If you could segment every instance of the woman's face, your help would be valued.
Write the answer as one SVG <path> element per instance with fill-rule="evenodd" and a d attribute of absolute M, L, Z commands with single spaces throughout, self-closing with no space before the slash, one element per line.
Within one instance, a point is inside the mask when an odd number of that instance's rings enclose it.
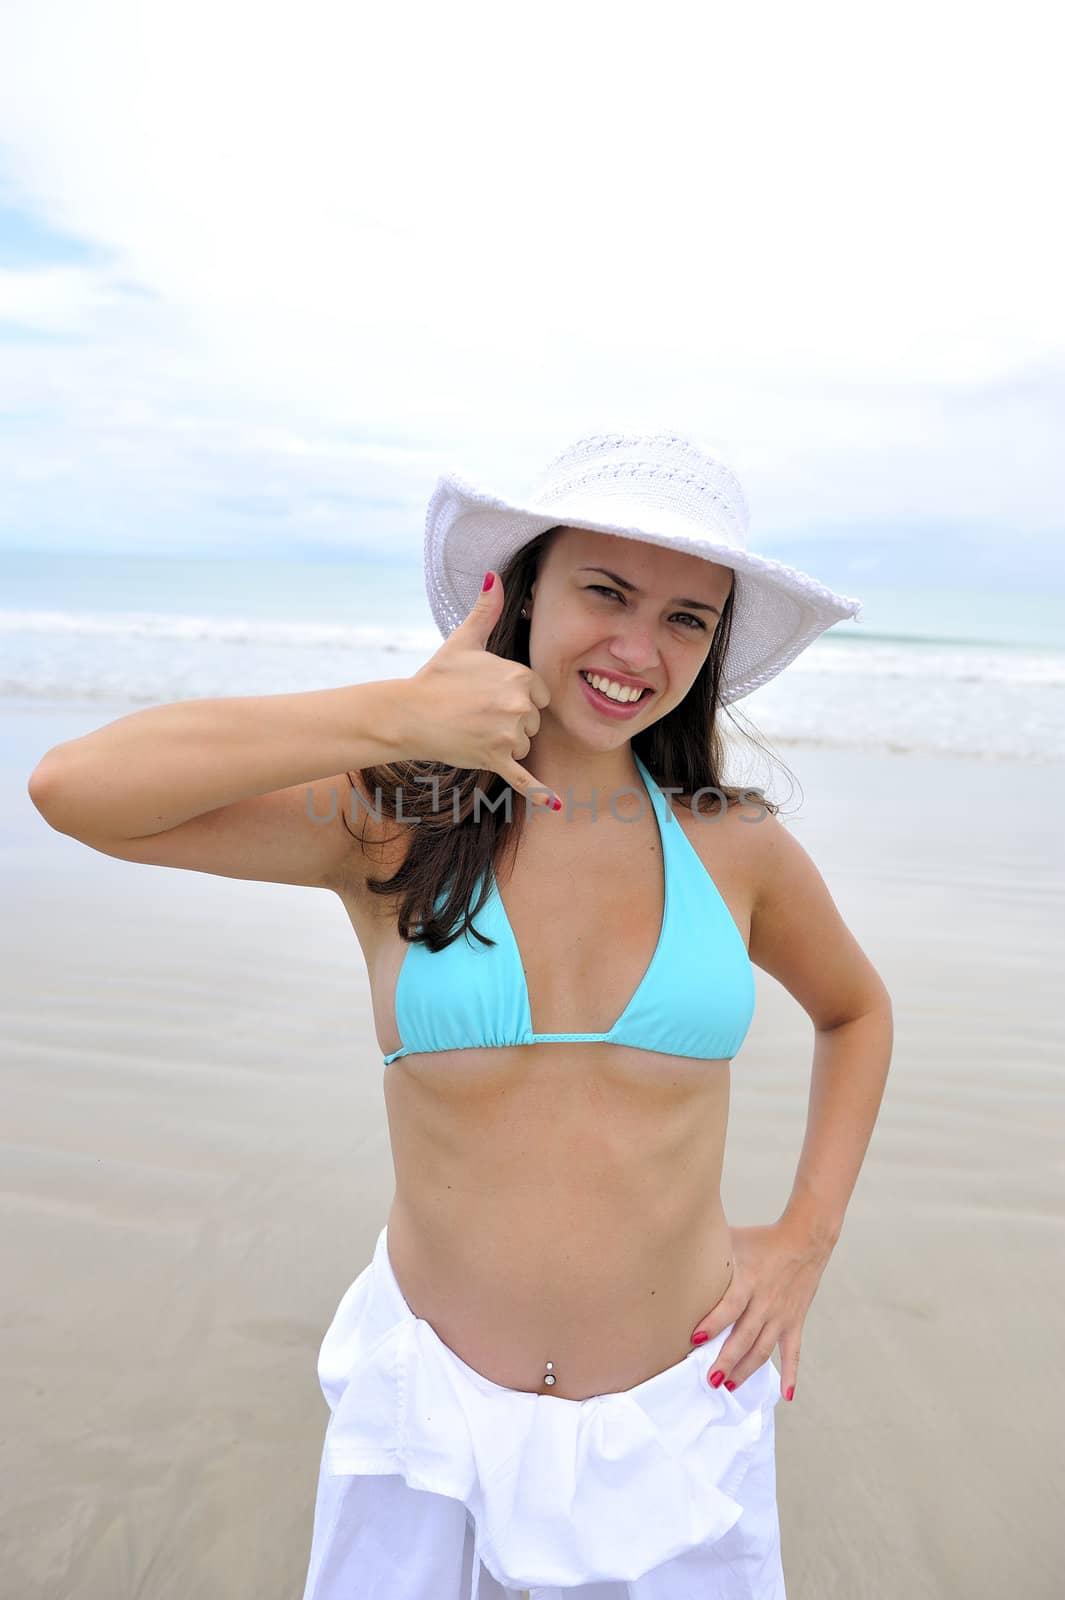
<path fill-rule="evenodd" d="M 564 527 L 550 547 L 531 592 L 530 665 L 544 680 L 552 697 L 548 712 L 584 738 L 622 735 L 626 740 L 671 711 L 683 700 L 704 663 L 734 576 L 732 569 L 694 556 L 592 530 Z M 637 703 L 606 699 L 587 683 L 585 674 L 647 689 Z"/>

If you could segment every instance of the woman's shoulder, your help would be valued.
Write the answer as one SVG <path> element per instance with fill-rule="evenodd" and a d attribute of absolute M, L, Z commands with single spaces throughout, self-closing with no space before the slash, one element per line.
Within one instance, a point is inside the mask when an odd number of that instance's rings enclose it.
<path fill-rule="evenodd" d="M 681 810 L 699 826 L 712 822 L 727 826 L 730 830 L 740 825 L 748 828 L 767 819 L 772 820 L 778 808 L 766 799 L 762 791 L 749 787 L 705 785 L 693 792 L 668 790 L 664 791 L 668 804 L 675 810 Z"/>
<path fill-rule="evenodd" d="M 719 886 L 729 885 L 737 905 L 752 910 L 759 895 L 774 852 L 774 837 L 783 826 L 757 790 L 721 787 L 679 794 L 670 801 L 673 813 L 709 874 Z"/>

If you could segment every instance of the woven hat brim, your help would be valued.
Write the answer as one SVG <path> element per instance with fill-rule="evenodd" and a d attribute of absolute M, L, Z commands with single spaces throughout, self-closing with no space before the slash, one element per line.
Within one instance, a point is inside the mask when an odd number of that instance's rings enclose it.
<path fill-rule="evenodd" d="M 501 570 L 518 550 L 548 529 L 559 524 L 603 532 L 688 553 L 732 568 L 735 573 L 732 634 L 721 689 L 722 703 L 731 703 L 771 680 L 833 624 L 860 616 L 862 601 L 838 593 L 798 568 L 732 545 L 726 537 L 689 540 L 680 535 L 570 516 L 564 509 L 547 511 L 508 501 L 451 473 L 440 477 L 427 507 L 424 543 L 424 572 L 427 596 L 436 624 L 445 638 L 466 618 L 479 596 L 485 570 Z"/>

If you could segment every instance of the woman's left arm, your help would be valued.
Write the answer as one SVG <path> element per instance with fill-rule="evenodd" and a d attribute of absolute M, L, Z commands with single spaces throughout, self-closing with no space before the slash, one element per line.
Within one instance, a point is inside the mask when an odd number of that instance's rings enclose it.
<path fill-rule="evenodd" d="M 781 1356 L 781 1393 L 791 1400 L 796 1385 L 803 1322 L 841 1228 L 881 1104 L 893 1048 L 893 1005 L 884 983 L 842 919 L 822 877 L 802 846 L 773 815 L 766 813 L 752 827 L 750 858 L 756 886 L 750 941 L 751 960 L 778 980 L 809 1013 L 815 1035 L 806 1131 L 791 1195 L 776 1224 L 731 1229 L 735 1273 L 726 1294 L 696 1328 L 712 1338 L 731 1322 L 735 1323 L 708 1377 L 734 1389 L 767 1360 L 779 1344 Z"/>

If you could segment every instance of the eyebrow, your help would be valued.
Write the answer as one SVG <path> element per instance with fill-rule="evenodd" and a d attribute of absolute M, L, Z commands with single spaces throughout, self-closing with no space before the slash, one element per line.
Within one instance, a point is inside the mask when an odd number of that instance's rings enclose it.
<path fill-rule="evenodd" d="M 576 570 L 581 571 L 599 572 L 608 577 L 622 588 L 636 594 L 643 593 L 636 586 L 619 575 L 604 568 L 591 566 L 583 566 Z M 675 597 L 671 603 L 688 607 L 695 610 L 710 611 L 720 617 L 722 613 L 717 607 L 705 602 L 693 598 Z"/>

